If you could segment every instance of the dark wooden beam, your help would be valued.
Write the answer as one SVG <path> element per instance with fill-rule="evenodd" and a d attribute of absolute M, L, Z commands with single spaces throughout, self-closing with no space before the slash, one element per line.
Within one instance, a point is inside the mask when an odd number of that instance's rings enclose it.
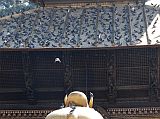
<path fill-rule="evenodd" d="M 70 53 L 68 52 L 64 52 L 64 62 L 63 62 L 65 70 L 64 73 L 64 92 L 67 94 L 71 92 L 72 90 L 73 92 L 73 88 L 72 75 L 71 63 L 70 59 L 71 61 L 70 57 Z"/>
<path fill-rule="evenodd" d="M 153 53 L 153 56 L 149 58 L 149 65 L 150 67 L 149 66 L 150 70 L 149 74 L 150 72 L 149 79 L 149 91 L 150 101 L 154 102 L 157 101 L 158 101 L 159 90 L 158 85 L 158 56 L 156 54 L 158 53 Z M 157 50 L 153 50 L 152 52 L 157 52 Z"/>
<path fill-rule="evenodd" d="M 33 2 L 41 4 L 43 6 L 55 6 L 56 8 L 56 5 L 61 5 L 59 4 L 63 5 L 67 5 L 70 6 L 71 4 L 75 4 L 88 3 L 86 4 L 91 3 L 95 3 L 96 5 L 97 1 L 99 3 L 112 3 L 110 4 L 115 3 L 129 3 L 127 2 L 131 3 L 135 3 L 142 2 L 142 0 L 97 0 L 99 1 L 95 0 L 68 0 L 70 1 L 62 0 L 30 0 Z"/>
<path fill-rule="evenodd" d="M 63 0 L 44 0 L 45 3 L 75 3 L 79 2 L 77 3 L 91 2 L 95 2 L 96 4 L 97 0 L 71 0 L 67 1 Z M 142 0 L 98 0 L 98 2 L 135 2 L 140 1 Z M 36 2 L 40 2 L 43 0 L 32 0 L 30 1 Z"/>
<path fill-rule="evenodd" d="M 32 75 L 31 60 L 29 54 L 29 52 L 22 52 L 22 60 L 23 66 L 24 78 L 25 82 L 26 94 L 27 99 L 29 104 L 34 104 L 36 102 L 35 91 L 33 87 Z"/>

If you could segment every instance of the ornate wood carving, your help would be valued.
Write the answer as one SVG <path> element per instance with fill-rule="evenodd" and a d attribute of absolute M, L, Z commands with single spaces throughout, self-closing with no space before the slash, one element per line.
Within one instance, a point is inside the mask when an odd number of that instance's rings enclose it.
<path fill-rule="evenodd" d="M 115 102 L 116 98 L 116 88 L 114 76 L 114 71 L 115 65 L 114 67 L 115 63 L 114 65 L 115 58 L 114 60 L 114 55 L 111 54 L 108 58 L 109 58 L 108 61 L 107 67 L 108 71 L 107 69 L 108 84 L 108 93 L 107 91 L 108 95 L 108 98 L 109 102 Z"/>
<path fill-rule="evenodd" d="M 106 50 L 90 52 L 84 52 L 79 51 L 75 56 L 72 53 L 68 54 L 68 50 L 64 52 L 63 64 L 64 68 L 64 74 L 57 75 L 59 76 L 64 75 L 64 90 L 62 89 L 63 83 L 63 78 L 62 81 L 62 85 L 55 90 L 51 91 L 52 87 L 46 88 L 42 89 L 38 92 L 42 97 L 42 99 L 39 95 L 39 102 L 37 105 L 33 105 L 29 108 L 29 105 L 25 104 L 25 106 L 14 106 L 22 103 L 23 100 L 19 100 L 13 99 L 15 105 L 9 105 L 14 103 L 9 101 L 4 98 L 10 96 L 14 97 L 15 93 L 18 95 L 22 94 L 23 92 L 19 94 L 18 89 L 11 91 L 9 83 L 7 87 L 2 87 L 1 94 L 3 98 L 0 100 L 4 105 L 0 105 L 0 109 L 19 109 L 17 110 L 10 110 L 6 111 L 4 110 L 0 111 L 0 119 L 13 117 L 17 119 L 19 114 L 20 118 L 44 118 L 45 114 L 40 112 L 46 111 L 42 109 L 53 109 L 53 107 L 57 108 L 60 104 L 60 100 L 63 100 L 63 95 L 61 98 L 60 95 L 64 92 L 69 93 L 72 89 L 72 81 L 77 80 L 73 76 L 77 76 L 79 82 L 82 79 L 89 79 L 93 78 L 96 82 L 90 82 L 94 85 L 87 85 L 88 91 L 93 91 L 94 94 L 99 94 L 95 98 L 96 102 L 102 106 L 107 110 L 104 111 L 101 107 L 97 108 L 102 113 L 106 119 L 109 118 L 145 118 L 155 117 L 160 118 L 160 107 L 153 107 L 160 105 L 158 96 L 159 66 L 159 53 L 157 53 L 157 49 L 139 48 L 135 49 L 131 49 L 111 50 Z M 32 65 L 30 64 L 32 59 L 32 55 L 28 54 L 33 51 L 26 51 L 18 55 L 23 57 L 23 68 L 26 92 L 27 99 L 31 102 L 35 100 L 35 91 L 33 86 L 32 77 Z M 81 64 L 71 63 L 72 59 L 75 62 L 81 62 L 85 61 L 82 66 L 79 74 L 77 74 L 71 70 L 76 66 L 81 66 Z M 43 61 L 51 60 L 50 54 L 46 55 L 42 54 L 44 53 L 48 54 L 48 50 L 42 53 L 34 53 L 39 57 L 43 55 L 48 57 L 43 59 Z M 47 77 L 54 76 L 49 74 L 42 75 L 45 81 Z M 50 66 L 49 62 L 43 64 L 48 64 L 50 70 L 53 68 L 57 71 L 56 67 L 51 67 Z M 49 78 L 48 83 L 46 80 L 46 87 L 50 83 L 53 78 Z M 84 85 L 81 86 L 77 85 L 78 90 L 84 89 Z M 95 53 L 100 53 L 101 54 L 95 57 L 91 55 Z M 8 66 L 7 61 L 9 60 L 3 60 L 4 65 Z M 39 109 L 40 111 L 38 114 L 34 109 Z M 86 84 L 85 80 L 83 80 L 83 85 Z M 19 110 L 20 109 L 30 109 L 32 110 Z M 6 52 L 8 59 L 10 55 Z M 43 98 L 43 96 L 47 96 L 50 98 Z M 115 108 L 117 107 L 127 107 L 125 108 Z M 138 108 L 128 108 L 130 107 L 140 107 Z M 69 55 L 72 54 L 74 59 Z M 10 59 L 13 63 L 14 59 Z M 53 88 L 57 83 L 57 81 L 53 86 Z M 22 66 L 22 64 L 14 63 L 17 64 Z M 11 73 L 14 69 L 14 66 L 11 71 Z M 6 70 L 10 72 L 11 70 L 5 69 Z M 93 73 L 88 72 L 93 70 Z M 91 58 L 95 58 L 92 60 L 90 61 Z M 58 65 L 62 67 L 62 64 Z M 80 74 L 84 76 L 78 76 Z M 5 107 L 5 102 L 7 106 Z M 105 60 L 103 59 L 105 56 Z M 4 79 L 6 75 L 4 75 Z M 28 113 L 25 111 L 29 111 Z M 81 58 L 78 60 L 76 59 Z M 0 78 L 3 79 L 3 77 Z M 9 79 L 12 80 L 12 78 Z"/>
<path fill-rule="evenodd" d="M 65 62 L 64 60 L 65 65 L 64 63 L 65 68 L 64 77 L 64 87 L 65 93 L 68 93 L 72 91 L 72 78 L 71 77 L 72 75 L 70 63 L 70 56 L 68 52 L 65 52 L 64 56 Z"/>
<path fill-rule="evenodd" d="M 72 91 L 72 85 L 71 74 L 71 70 L 70 65 L 67 64 L 65 68 L 64 79 L 64 83 L 65 93 L 68 93 Z"/>
<path fill-rule="evenodd" d="M 23 68 L 25 83 L 26 89 L 26 94 L 28 101 L 28 103 L 33 104 L 31 103 L 35 103 L 35 93 L 32 83 L 32 76 L 31 72 L 32 72 L 31 66 L 32 66 L 30 63 L 30 61 L 29 52 L 22 52 L 22 56 Z"/>
<path fill-rule="evenodd" d="M 51 112 L 51 110 L 1 110 L 0 113 L 0 119 L 44 119 L 47 115 L 47 114 Z"/>
<path fill-rule="evenodd" d="M 157 69 L 157 63 L 156 58 L 151 58 L 150 61 L 150 100 L 153 101 L 157 101 L 158 99 L 158 90 L 157 75 L 157 71 L 158 67 Z"/>
<path fill-rule="evenodd" d="M 107 110 L 108 113 L 111 119 L 125 119 L 123 118 L 128 119 L 142 119 L 151 118 L 149 119 L 153 118 L 151 119 L 156 118 L 160 118 L 160 107 L 143 107 L 139 108 L 111 108 Z"/>
<path fill-rule="evenodd" d="M 95 106 L 95 110 L 96 110 L 101 113 L 104 118 L 105 119 L 151 119 L 155 118 L 159 119 L 160 117 L 160 107 L 150 107 L 132 108 L 110 108 L 106 109 L 100 106 Z M 48 114 L 54 110 L 0 110 L 0 119 L 44 119 L 47 115 Z"/>

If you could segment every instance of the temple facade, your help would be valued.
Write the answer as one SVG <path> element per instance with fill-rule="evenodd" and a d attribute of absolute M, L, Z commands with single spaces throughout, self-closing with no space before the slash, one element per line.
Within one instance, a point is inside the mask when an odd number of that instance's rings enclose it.
<path fill-rule="evenodd" d="M 51 4 L 52 0 L 42 1 L 37 0 L 34 1 L 8 2 L 2 0 L 0 10 L 0 98 L 0 119 L 44 119 L 48 113 L 64 106 L 63 101 L 65 95 L 73 91 L 82 91 L 88 98 L 91 91 L 94 95 L 94 109 L 101 113 L 104 119 L 160 119 L 160 89 L 159 85 L 160 81 L 160 31 L 160 1 L 156 0 L 150 1 L 135 0 L 129 1 L 126 0 L 104 1 L 70 2 L 59 2 L 55 1 Z"/>

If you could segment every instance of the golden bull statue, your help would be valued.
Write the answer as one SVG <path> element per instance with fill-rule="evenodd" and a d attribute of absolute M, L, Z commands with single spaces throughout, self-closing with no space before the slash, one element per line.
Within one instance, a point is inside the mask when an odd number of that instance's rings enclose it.
<path fill-rule="evenodd" d="M 48 116 L 44 119 L 103 119 L 103 118 L 100 113 L 96 111 L 92 108 L 93 106 L 93 95 L 94 94 L 90 93 L 90 97 L 91 95 L 89 103 L 88 105 L 88 101 L 86 95 L 84 93 L 77 91 L 73 91 L 75 92 L 71 92 L 68 96 L 66 95 L 64 99 L 64 105 L 65 107 L 61 109 L 56 110 L 47 115 Z"/>

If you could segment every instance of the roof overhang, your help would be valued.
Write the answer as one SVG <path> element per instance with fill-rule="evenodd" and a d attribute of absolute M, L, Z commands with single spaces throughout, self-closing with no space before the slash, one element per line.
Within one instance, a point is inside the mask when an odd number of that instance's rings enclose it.
<path fill-rule="evenodd" d="M 84 4 L 97 4 L 97 3 L 101 4 L 105 4 L 109 3 L 107 4 L 116 3 L 135 3 L 140 1 L 144 1 L 142 0 L 66 0 L 68 1 L 64 0 L 31 0 L 31 1 L 42 4 L 44 6 L 55 6 L 57 5 L 70 6 L 68 5 L 75 6 L 73 5 L 78 6 L 80 5 L 81 6 Z"/>

